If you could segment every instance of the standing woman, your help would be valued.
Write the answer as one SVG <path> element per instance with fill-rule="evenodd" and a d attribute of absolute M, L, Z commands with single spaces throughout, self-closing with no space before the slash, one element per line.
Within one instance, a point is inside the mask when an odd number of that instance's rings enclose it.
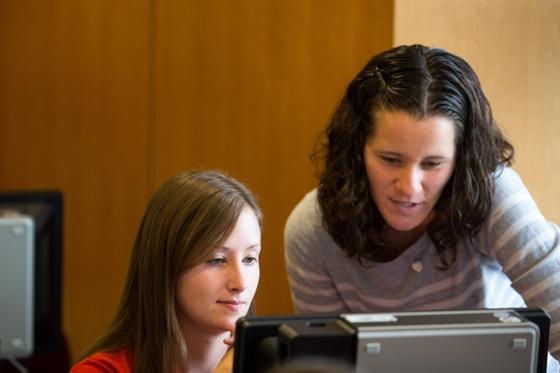
<path fill-rule="evenodd" d="M 115 318 L 108 330 L 85 354 L 86 358 L 73 367 L 72 373 L 106 372 L 165 373 L 185 372 L 192 373 L 206 373 L 215 371 L 228 349 L 227 340 L 237 319 L 249 311 L 260 278 L 258 259 L 261 247 L 262 214 L 253 194 L 239 182 L 221 173 L 213 171 L 192 171 L 178 175 L 165 182 L 153 195 L 147 206 L 134 243 L 129 270 L 122 298 Z"/>
<path fill-rule="evenodd" d="M 543 307 L 551 316 L 550 352 L 560 358 L 560 232 L 558 227 L 544 218 L 517 173 L 510 168 L 514 153 L 512 145 L 505 139 L 495 121 L 476 74 L 466 61 L 444 50 L 413 45 L 396 47 L 373 57 L 350 84 L 326 131 L 326 139 L 320 152 L 324 163 L 318 187 L 303 198 L 291 213 L 285 229 L 286 261 L 294 305 L 300 313 L 382 312 L 414 310 L 521 307 Z"/>

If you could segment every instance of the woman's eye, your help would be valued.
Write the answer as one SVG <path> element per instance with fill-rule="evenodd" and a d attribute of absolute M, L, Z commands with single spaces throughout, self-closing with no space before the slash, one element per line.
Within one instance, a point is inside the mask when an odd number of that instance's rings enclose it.
<path fill-rule="evenodd" d="M 258 262 L 257 258 L 255 257 L 246 257 L 245 259 L 244 257 L 244 262 L 248 264 L 253 264 Z"/>
<path fill-rule="evenodd" d="M 207 262 L 206 263 L 210 265 L 219 265 L 225 263 L 225 258 L 221 258 L 222 257 L 218 258 L 214 258 L 207 260 Z"/>
<path fill-rule="evenodd" d="M 400 163 L 400 159 L 399 158 L 384 156 L 380 156 L 380 157 L 385 163 L 392 164 L 398 164 Z"/>
<path fill-rule="evenodd" d="M 436 161 L 427 161 L 423 162 L 423 167 L 427 169 L 439 168 L 438 167 L 443 163 Z"/>

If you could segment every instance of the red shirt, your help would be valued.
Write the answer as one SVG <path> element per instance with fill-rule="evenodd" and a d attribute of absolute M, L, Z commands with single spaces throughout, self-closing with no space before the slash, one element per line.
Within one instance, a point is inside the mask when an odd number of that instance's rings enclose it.
<path fill-rule="evenodd" d="M 114 352 L 98 352 L 90 356 L 74 365 L 69 373 L 132 373 L 134 367 L 132 354 L 127 350 L 118 350 Z"/>

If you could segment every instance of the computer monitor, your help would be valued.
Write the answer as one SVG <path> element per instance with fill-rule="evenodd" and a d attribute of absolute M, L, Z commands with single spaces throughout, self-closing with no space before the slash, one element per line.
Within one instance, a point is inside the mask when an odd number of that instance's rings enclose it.
<path fill-rule="evenodd" d="M 442 310 L 436 311 L 326 315 L 247 316 L 239 319 L 236 326 L 233 373 L 266 372 L 273 367 L 289 361 L 313 358 L 354 366 L 357 372 L 378 371 L 404 372 L 411 371 L 423 372 L 442 371 L 466 372 L 471 371 L 496 371 L 545 373 L 547 366 L 549 316 L 545 311 L 538 309 L 509 309 Z"/>
<path fill-rule="evenodd" d="M 58 191 L 21 191 L 7 192 L 0 192 L 0 359 L 24 358 L 36 353 L 46 353 L 58 350 L 62 342 L 61 320 L 62 316 L 62 244 L 63 200 L 62 193 Z"/>
<path fill-rule="evenodd" d="M 263 372 L 283 361 L 278 340 L 279 329 L 282 325 L 297 322 L 303 322 L 309 325 L 323 326 L 325 323 L 334 321 L 339 318 L 335 315 L 279 315 L 277 316 L 249 316 L 243 317 L 238 320 L 236 325 L 235 340 L 233 373 L 238 373 L 242 372 L 249 373 Z"/>

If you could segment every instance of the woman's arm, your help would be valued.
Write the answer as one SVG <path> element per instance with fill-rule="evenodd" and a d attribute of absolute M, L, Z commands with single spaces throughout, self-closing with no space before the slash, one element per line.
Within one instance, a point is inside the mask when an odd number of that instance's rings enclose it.
<path fill-rule="evenodd" d="M 502 175 L 497 179 L 495 201 L 493 211 L 488 223 L 488 245 L 491 249 L 490 254 L 497 259 L 502 266 L 502 271 L 512 280 L 512 286 L 523 298 L 529 307 L 539 307 L 544 309 L 551 315 L 550 342 L 550 351 L 556 358 L 560 358 L 560 230 L 557 225 L 546 220 L 539 210 L 530 194 L 517 174 L 512 169 L 504 169 Z"/>

